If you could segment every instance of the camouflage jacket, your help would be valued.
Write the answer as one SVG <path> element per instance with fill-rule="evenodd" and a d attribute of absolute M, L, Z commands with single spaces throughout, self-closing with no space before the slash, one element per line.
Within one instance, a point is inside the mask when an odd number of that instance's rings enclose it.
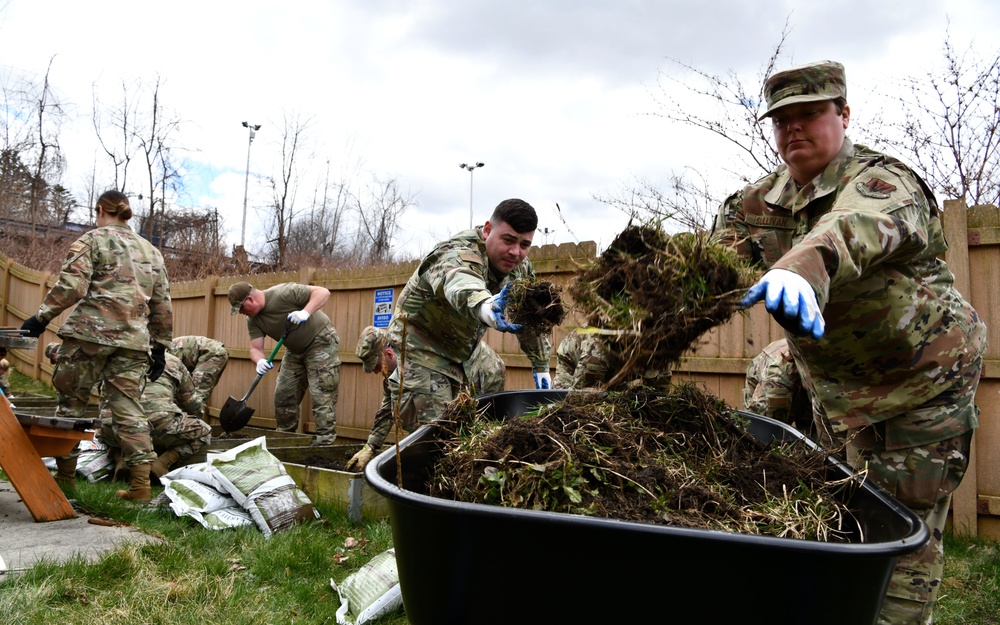
<path fill-rule="evenodd" d="M 526 258 L 507 275 L 499 275 L 489 266 L 482 229 L 477 228 L 461 232 L 449 240 L 439 243 L 421 262 L 399 295 L 392 321 L 388 329 L 390 342 L 397 354 L 412 362 L 459 380 L 464 378 L 463 363 L 468 360 L 487 328 L 479 316 L 478 307 L 494 294 L 498 293 L 506 282 L 535 276 L 530 261 Z M 523 332 L 517 335 L 521 349 L 529 359 L 535 372 L 547 371 L 550 346 L 547 336 Z M 400 351 L 404 313 L 408 319 L 406 326 L 407 338 L 405 355 Z"/>
<path fill-rule="evenodd" d="M 381 403 L 374 416 L 374 422 L 369 436 L 366 442 L 377 451 L 384 443 L 393 425 L 393 410 L 390 387 L 390 384 L 398 387 L 399 382 L 398 377 L 398 368 L 387 377 L 383 377 L 382 382 L 382 386 L 383 394 Z"/>
<path fill-rule="evenodd" d="M 743 256 L 752 258 L 765 268 L 781 268 L 800 275 L 813 287 L 826 322 L 826 332 L 821 340 L 789 335 L 789 348 L 796 361 L 805 365 L 799 373 L 815 404 L 821 405 L 835 432 L 842 432 L 906 414 L 951 386 L 963 365 L 981 357 L 987 341 L 984 322 L 953 286 L 954 276 L 939 256 L 947 249 L 934 196 L 923 181 L 898 160 L 846 140 L 839 153 L 816 179 L 799 188 L 784 166 L 727 199 L 719 211 L 712 238 L 735 247 Z M 978 425 L 955 423 L 956 434 Z"/>
<path fill-rule="evenodd" d="M 557 349 L 556 375 L 553 379 L 553 388 L 562 389 L 602 388 L 621 370 L 625 363 L 624 358 L 603 335 L 574 330 L 561 341 Z M 630 379 L 624 380 L 629 383 L 663 388 L 670 384 L 671 376 L 670 370 L 648 369 L 636 369 Z"/>
<path fill-rule="evenodd" d="M 167 352 L 165 356 L 165 368 L 163 374 L 154 382 L 147 382 L 141 398 L 141 402 L 144 412 L 148 414 L 159 413 L 177 413 L 197 416 L 201 414 L 203 409 L 203 403 L 197 397 L 191 375 L 180 359 Z"/>
<path fill-rule="evenodd" d="M 148 351 L 152 343 L 168 348 L 172 335 L 172 310 L 167 276 L 160 252 L 126 225 L 115 223 L 88 231 L 72 244 L 56 284 L 51 288 L 37 312 L 37 317 L 47 323 L 76 303 L 75 308 L 57 332 L 60 336 L 140 351 Z"/>
<path fill-rule="evenodd" d="M 794 426 L 804 432 L 812 422 L 812 412 L 808 396 L 802 385 L 799 371 L 789 351 L 787 339 L 781 339 L 770 344 L 752 360 L 747 370 L 743 397 L 745 409 L 750 412 L 772 418 Z"/>
<path fill-rule="evenodd" d="M 191 375 L 198 397 L 202 403 L 206 403 L 215 385 L 228 363 L 229 354 L 222 342 L 205 336 L 183 336 L 174 338 L 171 342 L 168 352 L 179 359 Z"/>

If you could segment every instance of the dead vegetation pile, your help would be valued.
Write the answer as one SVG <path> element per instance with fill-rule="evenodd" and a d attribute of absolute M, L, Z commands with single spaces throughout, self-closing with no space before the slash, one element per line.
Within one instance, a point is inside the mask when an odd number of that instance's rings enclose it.
<path fill-rule="evenodd" d="M 845 483 L 826 483 L 825 456 L 798 441 L 765 445 L 746 433 L 744 418 L 721 402 L 690 385 L 677 385 L 666 391 L 642 387 L 606 392 L 570 392 L 563 401 L 541 407 L 534 413 L 500 422 L 476 417 L 477 401 L 464 395 L 451 404 L 445 420 L 439 422 L 446 450 L 433 472 L 429 488 L 433 496 L 460 501 L 678 526 L 825 541 L 846 541 L 842 526 L 848 513 L 835 494 Z"/>
<path fill-rule="evenodd" d="M 607 342 L 613 358 L 622 363 L 617 374 L 607 382 L 606 388 L 612 388 L 646 370 L 668 371 L 702 334 L 727 320 L 740 310 L 739 301 L 752 283 L 754 271 L 729 248 L 709 243 L 705 233 L 668 235 L 655 225 L 630 225 L 611 244 L 601 256 L 579 270 L 569 289 L 577 307 L 590 327 L 600 332 Z"/>

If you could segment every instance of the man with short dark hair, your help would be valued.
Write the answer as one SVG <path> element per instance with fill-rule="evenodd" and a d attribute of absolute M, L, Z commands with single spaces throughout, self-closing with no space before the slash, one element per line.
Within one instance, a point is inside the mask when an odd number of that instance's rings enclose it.
<path fill-rule="evenodd" d="M 517 334 L 520 347 L 531 362 L 537 388 L 551 388 L 548 359 L 550 352 L 549 338 L 508 322 L 505 315 L 509 286 L 513 280 L 534 278 L 534 271 L 527 257 L 537 225 L 537 216 L 533 207 L 519 198 L 500 202 L 484 226 L 461 232 L 436 246 L 420 263 L 399 296 L 393 318 L 388 330 L 390 345 L 405 362 L 402 384 L 401 415 L 404 425 L 411 428 L 440 417 L 446 404 L 453 399 L 467 380 L 463 365 L 470 357 L 488 328 Z M 402 351 L 404 331 L 406 344 Z"/>
<path fill-rule="evenodd" d="M 245 282 L 232 284 L 229 291 L 231 314 L 241 313 L 247 316 L 247 325 L 250 338 L 250 358 L 256 365 L 256 372 L 262 376 L 273 368 L 264 353 L 264 336 L 277 341 L 292 327 L 284 342 L 286 351 L 276 380 L 274 402 L 278 431 L 295 432 L 299 424 L 299 406 L 307 389 L 310 393 L 316 430 L 312 445 L 331 445 L 336 440 L 336 409 L 340 376 L 339 337 L 329 318 L 321 309 L 329 299 L 330 291 L 323 287 L 293 283 L 279 284 L 262 291 Z"/>
<path fill-rule="evenodd" d="M 715 223 L 714 238 L 760 264 L 767 272 L 746 294 L 745 305 L 764 300 L 768 312 L 785 328 L 789 351 L 800 368 L 802 382 L 823 419 L 813 419 L 820 432 L 829 426 L 834 439 L 847 440 L 847 461 L 922 517 L 931 530 L 932 540 L 923 548 L 899 559 L 882 608 L 879 623 L 929 623 L 943 574 L 943 534 L 952 493 L 964 477 L 979 413 L 974 401 L 982 369 L 987 339 L 985 323 L 954 286 L 954 277 L 941 257 L 947 247 L 934 194 L 912 170 L 897 159 L 853 143 L 845 136 L 850 117 L 843 65 L 826 60 L 778 72 L 767 79 L 764 90 L 768 108 L 760 119 L 769 118 L 783 166 L 725 200 Z"/>

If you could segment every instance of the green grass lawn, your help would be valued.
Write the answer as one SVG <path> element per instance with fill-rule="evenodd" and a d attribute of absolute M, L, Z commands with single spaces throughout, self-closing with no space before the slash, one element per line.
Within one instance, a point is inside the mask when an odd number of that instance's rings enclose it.
<path fill-rule="evenodd" d="M 391 528 L 387 520 L 354 523 L 341 511 L 318 505 L 323 518 L 279 533 L 267 540 L 256 527 L 210 531 L 188 517 L 177 517 L 168 507 L 154 509 L 116 499 L 113 492 L 123 485 L 105 480 L 92 484 L 81 478 L 74 494 L 78 507 L 94 515 L 129 524 L 164 540 L 155 543 L 122 545 L 93 563 L 80 559 L 63 564 L 42 563 L 21 574 L 0 576 L 0 614 L 4 623 L 76 625 L 133 625 L 137 624 L 198 625 L 213 623 L 256 625 L 279 623 L 302 625 L 335 623 L 339 600 L 329 583 L 330 577 L 339 582 L 392 544 Z M 1000 625 L 1000 543 L 945 535 L 946 575 L 933 621 L 939 625 Z M 15 374 L 12 378 L 14 394 L 30 392 L 49 395 L 44 385 L 30 391 Z M 401 612 L 380 621 L 380 625 L 402 625 L 408 621 Z"/>
<path fill-rule="evenodd" d="M 92 564 L 80 558 L 64 564 L 42 563 L 23 573 L 0 577 L 0 609 L 4 622 L 23 624 L 133 625 L 147 623 L 189 625 L 212 623 L 259 625 L 274 623 L 316 624 L 334 623 L 339 600 L 329 581 L 341 581 L 392 544 L 391 528 L 387 521 L 353 522 L 340 512 L 319 506 L 323 518 L 279 533 L 266 540 L 256 526 L 225 530 L 208 530 L 190 518 L 176 516 L 168 507 L 151 508 L 118 500 L 113 493 L 123 485 L 105 480 L 93 484 L 81 479 L 74 493 L 78 506 L 101 517 L 127 523 L 164 540 L 146 544 L 124 544 Z M 400 625 L 407 622 L 402 612 L 381 622 Z"/>

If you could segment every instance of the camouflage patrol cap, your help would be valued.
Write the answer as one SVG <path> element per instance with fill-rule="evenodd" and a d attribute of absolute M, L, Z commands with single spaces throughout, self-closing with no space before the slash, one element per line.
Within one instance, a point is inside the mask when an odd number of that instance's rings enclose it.
<path fill-rule="evenodd" d="M 374 370 L 378 363 L 379 357 L 383 350 L 386 342 L 386 331 L 372 326 L 368 326 L 361 332 L 356 349 L 356 354 L 362 361 L 365 373 L 370 373 Z"/>
<path fill-rule="evenodd" d="M 57 360 L 57 351 L 60 343 L 52 342 L 48 343 L 44 349 L 44 355 L 49 359 L 52 364 L 55 364 Z"/>
<path fill-rule="evenodd" d="M 796 67 L 773 74 L 766 80 L 764 87 L 764 94 L 768 108 L 758 119 L 758 121 L 770 116 L 779 108 L 797 103 L 830 100 L 847 97 L 845 66 L 835 61 L 822 61 Z"/>
<path fill-rule="evenodd" d="M 232 285 L 228 292 L 228 296 L 231 307 L 231 314 L 235 314 L 239 312 L 244 302 L 251 293 L 253 288 L 248 282 L 239 282 Z"/>

